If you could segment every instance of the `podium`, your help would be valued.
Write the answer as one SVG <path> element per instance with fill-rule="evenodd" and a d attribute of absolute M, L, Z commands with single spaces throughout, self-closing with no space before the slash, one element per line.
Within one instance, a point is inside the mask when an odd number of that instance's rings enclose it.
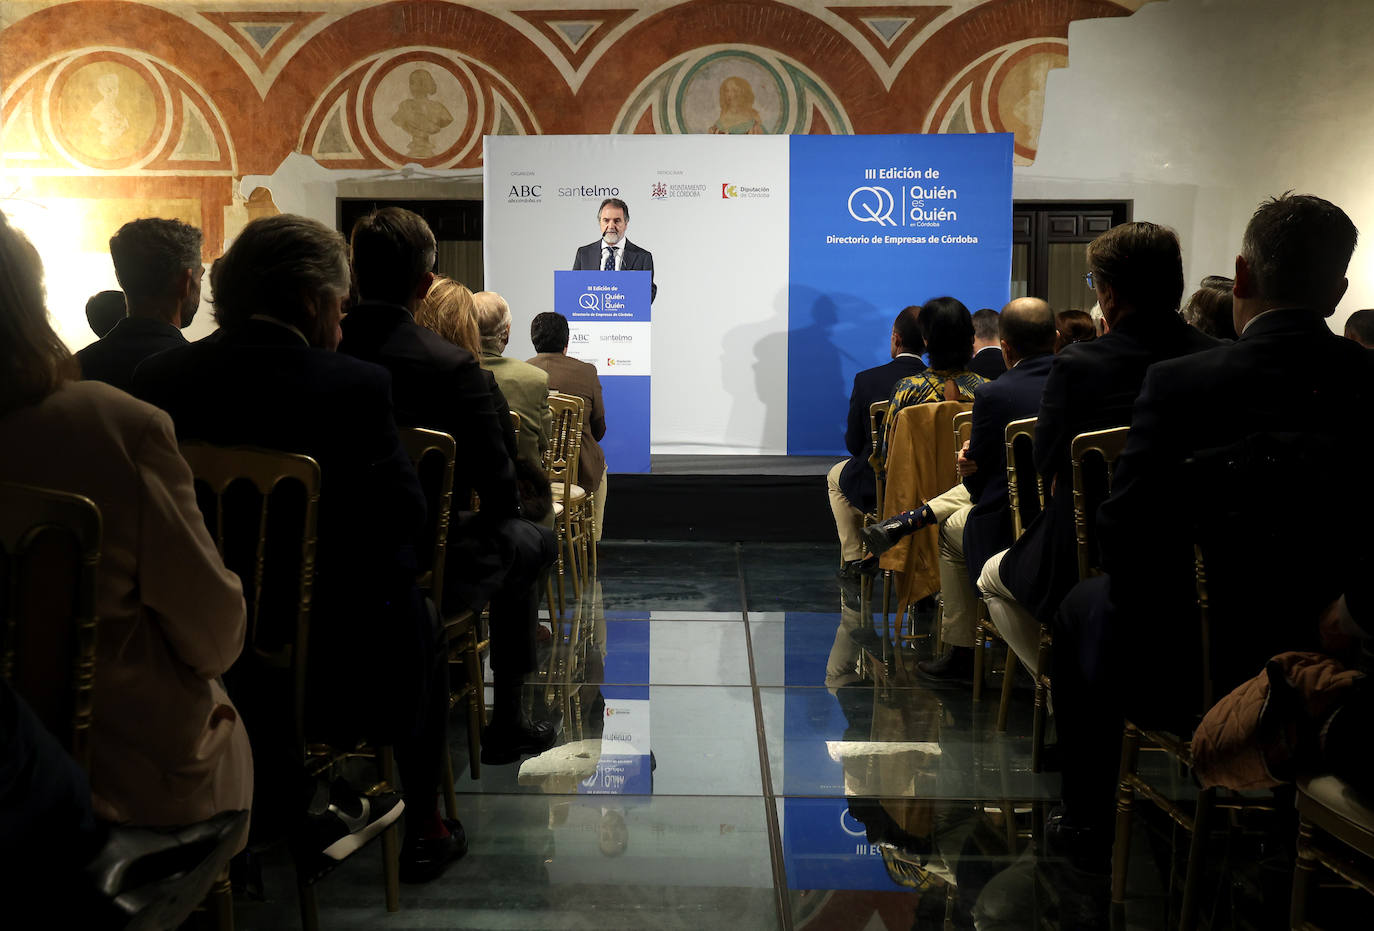
<path fill-rule="evenodd" d="M 569 356 L 595 365 L 601 381 L 608 431 L 600 444 L 606 458 L 608 473 L 649 473 L 650 467 L 651 334 L 650 271 L 602 271 L 555 271 L 554 308 L 569 320 Z"/>

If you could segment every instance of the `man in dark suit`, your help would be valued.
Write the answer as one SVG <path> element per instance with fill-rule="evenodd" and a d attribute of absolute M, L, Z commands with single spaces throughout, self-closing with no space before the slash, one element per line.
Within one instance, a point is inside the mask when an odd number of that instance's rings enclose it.
<path fill-rule="evenodd" d="M 415 543 L 422 535 L 427 509 L 415 472 L 399 440 L 390 402 L 391 378 L 385 369 L 336 353 L 342 304 L 350 288 L 346 244 L 336 232 L 303 216 L 279 215 L 251 222 L 211 271 L 220 339 L 184 345 L 147 359 L 135 373 L 134 393 L 170 413 L 180 440 L 198 440 L 224 446 L 249 445 L 310 455 L 320 464 L 321 484 L 309 647 L 307 733 L 337 743 L 341 737 L 393 743 L 408 803 L 400 873 L 407 882 L 428 880 L 467 850 L 458 822 L 439 822 L 437 794 L 446 746 L 447 665 L 438 647 L 439 630 L 416 589 Z M 226 678 L 251 738 L 256 768 L 255 813 L 262 798 L 280 796 L 300 777 L 299 747 L 291 752 L 289 707 L 268 671 L 241 660 Z M 343 836 L 355 832 L 356 820 L 337 819 Z"/>
<path fill-rule="evenodd" d="M 353 273 L 360 302 L 343 321 L 340 352 L 384 367 L 391 373 L 396 419 L 403 426 L 425 427 L 451 434 L 457 443 L 457 459 L 442 608 L 448 614 L 489 604 L 495 703 L 491 724 L 483 735 L 482 762 L 498 765 L 514 762 L 523 754 L 544 752 L 556 738 L 556 730 L 546 722 L 531 723 L 521 709 L 524 677 L 534 670 L 539 581 L 555 557 L 552 533 L 522 517 L 513 464 L 481 369 L 473 355 L 415 323 L 413 313 L 434 280 L 431 269 L 437 248 L 432 232 L 421 216 L 392 206 L 360 218 L 352 232 Z M 474 489 L 481 500 L 477 513 L 465 508 Z"/>
<path fill-rule="evenodd" d="M 969 370 L 990 380 L 994 380 L 1007 371 L 1009 366 L 1000 346 L 999 323 L 998 312 L 990 308 L 982 308 L 971 315 L 974 328 L 974 354 L 968 366 Z"/>
<path fill-rule="evenodd" d="M 201 257 L 202 235 L 199 229 L 176 220 L 151 218 L 134 220 L 122 226 L 108 244 L 128 312 L 103 338 L 76 353 L 83 378 L 107 383 L 126 391 L 130 388 L 135 368 L 152 354 L 187 343 L 180 331 L 190 325 L 199 305 L 203 267 Z"/>
<path fill-rule="evenodd" d="M 619 198 L 606 198 L 598 208 L 598 220 L 602 235 L 600 240 L 578 248 L 571 270 L 601 270 L 605 271 L 638 270 L 648 271 L 651 276 L 651 304 L 656 296 L 656 284 L 653 279 L 653 260 L 650 252 L 630 242 L 625 236 L 629 220 L 628 204 Z"/>
<path fill-rule="evenodd" d="M 890 362 L 858 372 L 854 378 L 849 405 L 845 442 L 851 456 L 835 465 L 827 475 L 827 487 L 841 545 L 841 579 L 857 579 L 857 566 L 862 556 L 861 527 L 864 513 L 873 510 L 876 502 L 876 481 L 869 459 L 873 450 L 868 410 L 873 402 L 887 401 L 897 380 L 925 371 L 926 366 L 919 356 L 925 349 L 917 318 L 920 307 L 906 307 L 896 316 L 890 335 Z"/>
<path fill-rule="evenodd" d="M 1090 274 L 1101 303 L 1104 293 L 1111 304 L 1101 304 L 1111 332 L 1099 339 L 1069 346 L 1056 356 L 1042 396 L 1034 439 L 1034 463 L 1046 493 L 1045 509 L 1009 549 L 986 560 L 977 585 L 988 598 L 988 609 L 999 631 L 1019 640 L 1018 631 L 1035 631 L 1040 623 L 1049 623 L 1059 603 L 1078 578 L 1070 451 L 1072 439 L 1083 432 L 1125 425 L 1148 366 L 1162 360 L 1216 347 L 1217 341 L 1186 324 L 1177 312 L 1183 289 L 1182 259 L 1176 234 L 1151 223 L 1126 223 L 1101 235 L 1086 247 Z"/>
<path fill-rule="evenodd" d="M 1020 298 L 1009 303 L 998 316 L 1000 353 L 1011 366 L 1003 377 L 978 387 L 973 401 L 971 436 L 959 459 L 963 483 L 941 498 L 952 498 L 962 506 L 943 516 L 940 500 L 931 503 L 932 515 L 939 518 L 941 594 L 944 605 L 944 642 L 951 647 L 943 656 L 917 664 L 923 673 L 934 678 L 966 678 L 972 670 L 972 648 L 978 596 L 972 585 L 987 558 L 1013 543 L 1006 461 L 1005 430 L 1009 422 L 1036 414 L 1054 357 L 1055 325 L 1052 309 L 1040 298 Z"/>
<path fill-rule="evenodd" d="M 605 411 L 598 371 L 595 365 L 570 357 L 567 353 L 569 342 L 569 326 L 565 317 L 555 311 L 537 314 L 531 324 L 531 340 L 537 354 L 526 361 L 548 373 L 548 390 L 581 397 L 587 404 L 579 456 L 579 483 L 594 497 L 593 504 L 596 540 L 601 540 L 607 487 L 607 464 L 599 442 L 606 434 Z"/>
<path fill-rule="evenodd" d="M 1055 622 L 1055 702 L 1064 769 L 1064 812 L 1055 834 L 1086 853 L 1107 849 L 1123 712 L 1144 726 L 1193 727 L 1203 671 L 1194 570 L 1194 542 L 1204 547 L 1212 628 L 1209 669 L 1216 698 L 1258 671 L 1267 659 L 1280 651 L 1314 649 L 1322 633 L 1318 623 L 1369 564 L 1374 504 L 1367 495 L 1343 495 L 1339 501 L 1299 506 L 1291 493 L 1315 482 L 1326 488 L 1361 488 L 1374 448 L 1374 360 L 1364 348 L 1332 334 L 1325 323 L 1348 287 L 1345 272 L 1358 234 L 1342 210 L 1314 196 L 1288 194 L 1262 203 L 1248 224 L 1236 265 L 1233 315 L 1239 339 L 1231 345 L 1152 366 L 1134 408 L 1126 449 L 1115 467 L 1111 497 L 1100 507 L 1097 526 L 1106 576 L 1079 584 L 1066 599 Z"/>

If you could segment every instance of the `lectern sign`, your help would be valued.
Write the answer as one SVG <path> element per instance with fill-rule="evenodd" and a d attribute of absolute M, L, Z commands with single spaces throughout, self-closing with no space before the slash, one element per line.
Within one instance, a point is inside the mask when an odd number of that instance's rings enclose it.
<path fill-rule="evenodd" d="M 556 271 L 555 276 L 555 306 L 569 320 L 569 356 L 596 365 L 602 384 L 608 429 L 601 443 L 610 472 L 649 472 L 649 415 L 651 362 L 650 323 L 650 273 L 646 271 Z"/>

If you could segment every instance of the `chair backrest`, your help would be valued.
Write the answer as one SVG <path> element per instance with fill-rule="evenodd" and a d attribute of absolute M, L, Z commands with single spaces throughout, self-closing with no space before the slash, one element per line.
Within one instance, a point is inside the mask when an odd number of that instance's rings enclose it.
<path fill-rule="evenodd" d="M 869 407 L 869 422 L 871 442 L 869 464 L 875 474 L 876 492 L 876 512 L 880 517 L 883 512 L 883 503 L 885 484 L 884 458 L 882 454 L 881 439 L 891 402 L 884 400 L 871 403 Z"/>
<path fill-rule="evenodd" d="M 400 431 L 401 441 L 416 470 L 426 501 L 427 518 L 426 537 L 417 555 L 420 565 L 419 588 L 425 590 L 436 606 L 441 608 L 447 536 L 449 532 L 456 453 L 456 442 L 450 434 L 424 428 L 405 428 Z"/>
<path fill-rule="evenodd" d="M 1084 579 L 1100 574 L 1099 560 L 1097 550 L 1095 517 L 1097 508 L 1110 493 L 1111 478 L 1115 463 L 1126 443 L 1128 427 L 1124 426 L 1078 434 L 1071 443 L 1073 495 L 1079 578 Z"/>
<path fill-rule="evenodd" d="M 1296 536 L 1293 523 L 1275 514 L 1274 502 L 1296 489 L 1307 489 L 1318 475 L 1338 489 L 1354 488 L 1366 463 L 1353 461 L 1342 437 L 1330 431 L 1256 433 L 1229 444 L 1196 451 L 1183 464 L 1180 500 L 1180 539 L 1187 541 L 1190 523 L 1195 590 L 1199 605 L 1203 711 L 1216 699 L 1250 677 L 1272 656 L 1285 650 L 1314 648 L 1314 622 L 1360 568 L 1359 560 L 1368 523 L 1349 514 L 1362 506 L 1361 502 L 1304 509 L 1301 534 Z"/>
<path fill-rule="evenodd" d="M 305 691 L 321 477 L 318 463 L 308 456 L 250 447 L 221 447 L 189 441 L 180 447 L 193 473 L 202 514 L 226 566 L 240 577 L 247 608 L 245 650 L 235 667 L 249 660 L 277 670 L 290 670 L 295 732 L 303 740 Z"/>
<path fill-rule="evenodd" d="M 74 494 L 11 483 L 0 483 L 0 637 L 0 676 L 9 681 L 83 769 L 89 769 L 89 731 L 91 723 L 97 625 L 95 610 L 95 590 L 102 531 L 100 511 L 90 499 Z"/>
<path fill-rule="evenodd" d="M 552 416 L 552 434 L 548 453 L 547 470 L 551 480 L 563 482 L 567 486 L 578 483 L 578 465 L 582 437 L 583 415 L 583 401 L 580 397 L 551 392 L 548 399 Z"/>
<path fill-rule="evenodd" d="M 1034 465 L 1033 441 L 1037 418 L 1032 417 L 1010 422 L 1006 427 L 1005 435 L 1010 505 L 1013 519 L 1014 537 L 1019 538 L 1029 524 L 1040 514 L 1044 504 L 1043 482 Z"/>
<path fill-rule="evenodd" d="M 953 422 L 956 456 L 956 482 L 961 481 L 963 477 L 958 474 L 957 462 L 959 453 L 971 437 L 972 425 L 972 411 L 961 411 L 954 416 Z"/>

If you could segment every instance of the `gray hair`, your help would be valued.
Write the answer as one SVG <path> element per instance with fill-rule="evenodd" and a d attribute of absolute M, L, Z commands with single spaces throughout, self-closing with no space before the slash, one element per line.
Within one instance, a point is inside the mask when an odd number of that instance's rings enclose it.
<path fill-rule="evenodd" d="M 506 300 L 498 292 L 482 291 L 473 295 L 478 327 L 483 350 L 500 354 L 507 344 L 512 323 L 510 308 Z"/>
<path fill-rule="evenodd" d="M 326 294 L 336 297 L 347 295 L 350 281 L 346 242 L 338 232 L 310 218 L 291 214 L 282 214 L 250 221 L 228 249 L 212 266 L 210 273 L 215 319 L 222 326 L 233 326 L 260 312 L 296 326 L 304 324 L 303 300 Z"/>

